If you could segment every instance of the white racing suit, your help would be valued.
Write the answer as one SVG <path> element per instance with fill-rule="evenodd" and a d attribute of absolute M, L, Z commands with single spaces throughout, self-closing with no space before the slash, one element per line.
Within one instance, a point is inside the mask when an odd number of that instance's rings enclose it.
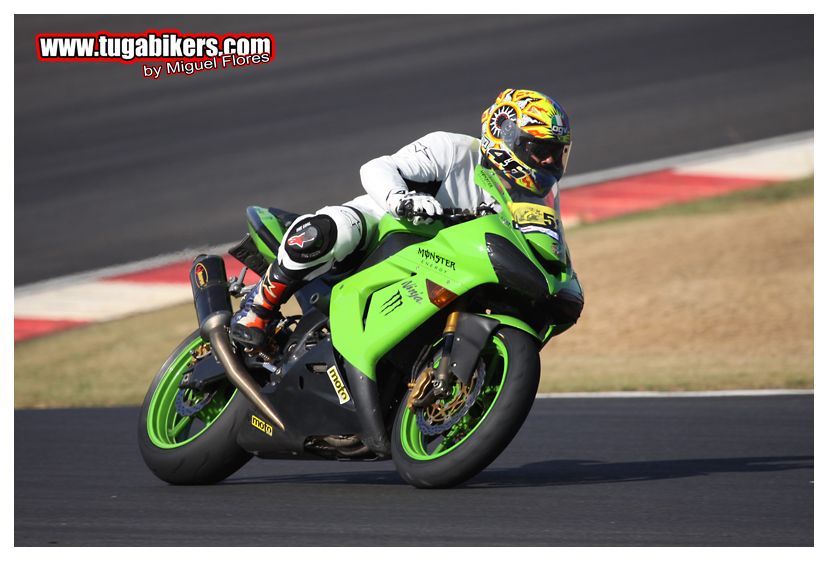
<path fill-rule="evenodd" d="M 473 183 L 474 171 L 481 158 L 478 139 L 464 135 L 435 131 L 404 147 L 394 154 L 373 159 L 362 166 L 360 173 L 363 186 L 367 193 L 341 205 L 324 207 L 315 213 L 302 216 L 295 220 L 286 234 L 278 255 L 279 267 L 289 276 L 308 281 L 327 272 L 336 264 L 342 262 L 355 252 L 369 244 L 376 232 L 376 226 L 382 216 L 391 210 L 388 203 L 389 195 L 403 191 L 421 192 L 434 196 L 442 206 L 474 210 L 482 203 L 492 204 L 494 200 Z M 323 231 L 328 243 L 315 244 L 316 250 L 308 250 L 304 238 L 294 238 L 315 221 Z"/>

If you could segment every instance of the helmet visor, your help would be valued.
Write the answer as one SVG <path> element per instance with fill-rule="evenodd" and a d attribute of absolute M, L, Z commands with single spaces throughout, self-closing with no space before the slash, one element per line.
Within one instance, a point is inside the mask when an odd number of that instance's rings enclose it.
<path fill-rule="evenodd" d="M 537 170 L 542 170 L 550 172 L 558 178 L 562 177 L 565 171 L 569 154 L 569 145 L 552 140 L 540 139 L 527 134 L 521 134 L 515 139 L 513 150 L 517 157 L 526 164 Z"/>

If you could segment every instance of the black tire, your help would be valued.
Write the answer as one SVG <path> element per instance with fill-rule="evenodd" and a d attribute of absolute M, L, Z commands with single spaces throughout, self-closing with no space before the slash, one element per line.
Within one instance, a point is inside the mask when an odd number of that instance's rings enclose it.
<path fill-rule="evenodd" d="M 480 473 L 504 450 L 518 432 L 533 404 L 539 383 L 540 367 L 537 342 L 525 332 L 503 326 L 492 336 L 499 338 L 506 350 L 508 358 L 502 389 L 486 415 L 473 431 L 453 449 L 441 456 L 430 459 L 418 459 L 410 456 L 403 444 L 402 427 L 408 393 L 398 409 L 392 434 L 392 458 L 399 473 L 405 481 L 419 488 L 445 488 L 455 486 Z M 487 371 L 487 385 L 490 376 Z"/>
<path fill-rule="evenodd" d="M 237 444 L 236 437 L 246 418 L 249 410 L 247 400 L 237 391 L 218 417 L 190 442 L 173 448 L 160 447 L 153 442 L 149 434 L 148 415 L 152 398 L 159 385 L 178 357 L 200 337 L 197 331 L 186 338 L 172 353 L 152 381 L 141 408 L 138 429 L 138 437 L 140 452 L 146 464 L 154 474 L 162 480 L 175 485 L 196 485 L 211 484 L 221 481 L 235 472 L 251 459 L 252 455 L 244 450 Z"/>

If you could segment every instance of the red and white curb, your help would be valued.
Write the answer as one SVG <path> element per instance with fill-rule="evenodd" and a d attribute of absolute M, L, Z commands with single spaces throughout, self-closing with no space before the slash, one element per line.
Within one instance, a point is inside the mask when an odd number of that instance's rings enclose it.
<path fill-rule="evenodd" d="M 15 289 L 15 342 L 91 323 L 117 319 L 190 301 L 192 294 L 188 276 L 192 257 L 200 253 L 225 253 L 231 244 L 220 246 L 199 248 L 128 265 L 83 274 L 43 282 Z M 225 257 L 228 276 L 239 274 L 242 265 L 233 258 Z M 258 280 L 258 276 L 251 271 L 245 277 L 246 282 Z"/>
<path fill-rule="evenodd" d="M 592 222 L 634 212 L 654 209 L 670 204 L 685 202 L 758 187 L 772 183 L 810 176 L 814 173 L 813 150 L 813 133 L 790 136 L 624 167 L 577 177 L 562 187 L 561 204 L 562 217 L 566 225 L 581 222 Z"/>
<path fill-rule="evenodd" d="M 562 217 L 566 225 L 596 221 L 626 214 L 762 186 L 771 183 L 814 175 L 813 131 L 804 133 L 623 167 L 567 178 L 562 186 L 561 205 Z M 188 250 L 147 260 L 60 278 L 15 288 L 15 342 L 21 341 L 90 323 L 112 320 L 189 301 L 192 297 L 188 277 L 191 260 L 198 253 L 224 253 L 232 244 L 228 243 L 221 246 Z M 228 275 L 238 274 L 241 266 L 234 258 L 227 258 Z M 255 280 L 256 276 L 249 272 L 247 280 Z"/>

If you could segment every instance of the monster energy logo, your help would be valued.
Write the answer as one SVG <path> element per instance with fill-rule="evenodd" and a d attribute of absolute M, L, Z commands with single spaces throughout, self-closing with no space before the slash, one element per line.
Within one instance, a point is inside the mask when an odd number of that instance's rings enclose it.
<path fill-rule="evenodd" d="M 421 257 L 434 262 L 439 265 L 446 267 L 452 270 L 455 270 L 455 262 L 423 248 L 418 248 L 418 253 Z"/>
<path fill-rule="evenodd" d="M 396 293 L 383 303 L 383 304 L 379 312 L 386 316 L 398 308 L 402 305 L 402 296 L 401 292 L 397 289 Z"/>

